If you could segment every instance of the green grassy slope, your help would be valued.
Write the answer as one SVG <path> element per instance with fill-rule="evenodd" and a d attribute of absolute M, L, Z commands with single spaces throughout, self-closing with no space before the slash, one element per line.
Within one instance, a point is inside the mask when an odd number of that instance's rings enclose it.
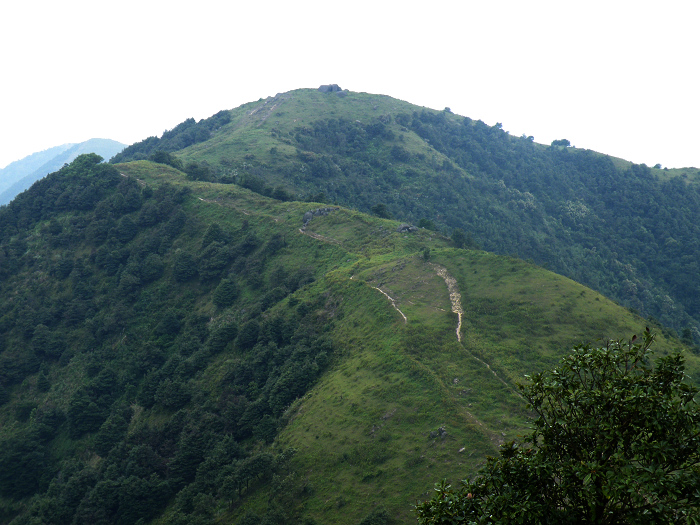
<path fill-rule="evenodd" d="M 356 280 L 367 284 L 353 293 L 351 328 L 345 334 L 340 327 L 336 330 L 349 347 L 342 363 L 335 367 L 296 407 L 295 419 L 282 433 L 279 441 L 309 453 L 299 455 L 298 463 L 315 489 L 306 506 L 320 522 L 357 523 L 368 508 L 385 505 L 400 523 L 411 520 L 401 487 L 417 499 L 428 494 L 434 481 L 445 478 L 455 481 L 469 474 L 504 441 L 517 437 L 526 426 L 527 414 L 516 387 L 524 375 L 553 366 L 573 344 L 616 338 L 643 330 L 643 320 L 600 295 L 569 280 L 523 262 L 476 251 L 435 249 L 430 263 L 417 254 L 375 263 L 363 261 L 350 268 L 343 287 L 357 288 Z M 461 343 L 456 337 L 457 318 L 451 312 L 446 282 L 435 274 L 435 264 L 443 266 L 456 278 L 464 309 Z M 380 293 L 371 286 L 378 286 L 395 300 L 397 307 L 408 317 L 406 322 L 383 295 L 383 309 L 393 316 L 393 324 L 382 333 L 374 320 L 379 314 L 368 309 L 363 296 Z M 657 351 L 664 352 L 678 345 L 660 336 Z M 689 355 L 690 374 L 695 378 L 699 363 L 695 356 Z M 430 437 L 442 427 L 447 431 L 446 437 Z M 323 224 L 318 224 L 316 232 L 329 233 Z M 369 325 L 369 334 L 359 328 Z"/>

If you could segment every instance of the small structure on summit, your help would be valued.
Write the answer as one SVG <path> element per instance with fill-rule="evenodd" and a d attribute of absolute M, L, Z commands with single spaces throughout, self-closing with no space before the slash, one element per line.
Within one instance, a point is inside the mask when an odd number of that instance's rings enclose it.
<path fill-rule="evenodd" d="M 336 84 L 331 84 L 327 85 L 322 85 L 317 89 L 323 93 L 339 92 L 343 91 L 341 87 Z"/>

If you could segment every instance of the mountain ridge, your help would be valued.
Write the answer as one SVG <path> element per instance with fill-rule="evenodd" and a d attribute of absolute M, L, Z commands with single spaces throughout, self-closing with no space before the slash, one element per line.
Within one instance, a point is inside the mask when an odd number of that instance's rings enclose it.
<path fill-rule="evenodd" d="M 57 146 L 38 152 L 36 152 L 16 161 L 12 162 L 0 170 L 0 175 L 2 175 L 2 179 L 0 179 L 0 190 L 6 189 L 8 184 L 12 184 L 25 175 L 27 171 L 33 171 L 39 168 L 57 154 L 62 152 L 75 144 L 73 143 L 67 143 L 62 145 Z"/>
<path fill-rule="evenodd" d="M 118 152 L 124 149 L 125 145 L 113 140 L 93 138 L 80 143 L 69 143 L 30 155 L 12 163 L 0 171 L 0 206 L 8 203 L 18 194 L 27 189 L 35 182 L 46 175 L 57 170 L 64 164 L 72 162 L 77 156 L 86 153 L 97 153 L 107 161 Z"/>
<path fill-rule="evenodd" d="M 333 201 L 370 213 L 375 205 L 411 224 L 428 221 L 445 234 L 460 228 L 486 250 L 530 260 L 592 287 L 700 343 L 700 279 L 679 280 L 681 275 L 698 275 L 691 261 L 700 257 L 699 232 L 693 217 L 700 212 L 700 178 L 697 169 L 664 170 L 635 164 L 586 149 L 536 144 L 532 137 L 513 137 L 498 124 L 491 126 L 449 112 L 431 110 L 386 96 L 344 91 L 344 97 L 311 89 L 300 89 L 259 100 L 171 130 L 165 142 L 154 137 L 126 148 L 116 160 L 150 157 L 160 148 L 170 153 L 194 179 L 238 183 L 271 196 L 274 190 L 288 193 L 290 198 Z"/>

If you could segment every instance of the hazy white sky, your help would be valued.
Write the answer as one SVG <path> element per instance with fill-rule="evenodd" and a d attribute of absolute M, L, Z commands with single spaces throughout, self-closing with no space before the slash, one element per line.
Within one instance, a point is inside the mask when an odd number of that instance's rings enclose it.
<path fill-rule="evenodd" d="M 525 1 L 471 0 L 418 2 L 373 0 L 335 1 L 200 1 L 121 0 L 5 1 L 0 7 L 0 166 L 55 145 L 106 137 L 129 144 L 170 129 L 187 118 L 204 119 L 217 111 L 293 89 L 335 82 L 348 90 L 384 94 L 435 109 L 451 108 L 453 112 L 493 124 L 500 122 L 512 135 L 533 135 L 538 143 L 567 137 L 574 146 L 592 149 L 640 163 L 700 167 L 697 24 L 700 6 L 696 1 Z"/>

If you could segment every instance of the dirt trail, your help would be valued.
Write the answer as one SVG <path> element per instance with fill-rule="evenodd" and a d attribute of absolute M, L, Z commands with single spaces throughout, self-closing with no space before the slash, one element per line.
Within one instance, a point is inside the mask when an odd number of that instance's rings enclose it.
<path fill-rule="evenodd" d="M 372 286 L 370 287 L 379 291 L 388 298 L 394 308 L 401 314 L 403 318 L 405 323 L 407 323 L 407 318 L 405 314 L 400 310 L 396 304 L 396 301 L 385 292 L 379 288 L 377 287 Z"/>
<path fill-rule="evenodd" d="M 299 232 L 304 235 L 307 235 L 317 240 L 324 242 L 339 245 L 343 244 L 338 240 L 308 231 L 300 228 Z"/>
<path fill-rule="evenodd" d="M 461 330 L 463 309 L 461 303 L 461 295 L 458 288 L 456 280 L 448 273 L 446 268 L 433 263 L 430 265 L 435 269 L 437 274 L 444 279 L 448 289 L 453 312 L 458 314 L 458 325 L 456 329 L 457 340 L 461 343 Z M 513 393 L 522 399 L 522 396 L 514 389 L 507 382 L 497 375 L 487 362 L 481 359 L 468 350 L 462 346 L 472 357 L 488 369 L 494 376 L 497 379 Z"/>
<path fill-rule="evenodd" d="M 407 323 L 407 318 L 406 316 L 398 307 L 395 300 L 391 297 L 385 292 L 379 288 L 368 284 L 371 288 L 378 290 L 381 293 L 388 298 L 394 308 L 400 313 L 403 318 L 405 323 Z M 354 275 L 349 278 L 354 281 Z"/>
<path fill-rule="evenodd" d="M 461 334 L 462 316 L 463 312 L 461 304 L 461 295 L 458 288 L 456 280 L 448 273 L 446 268 L 435 264 L 430 265 L 435 268 L 437 275 L 443 278 L 447 286 L 452 307 L 452 312 L 457 313 L 458 317 L 458 324 L 456 330 L 456 334 L 458 342 L 461 342 Z"/>

